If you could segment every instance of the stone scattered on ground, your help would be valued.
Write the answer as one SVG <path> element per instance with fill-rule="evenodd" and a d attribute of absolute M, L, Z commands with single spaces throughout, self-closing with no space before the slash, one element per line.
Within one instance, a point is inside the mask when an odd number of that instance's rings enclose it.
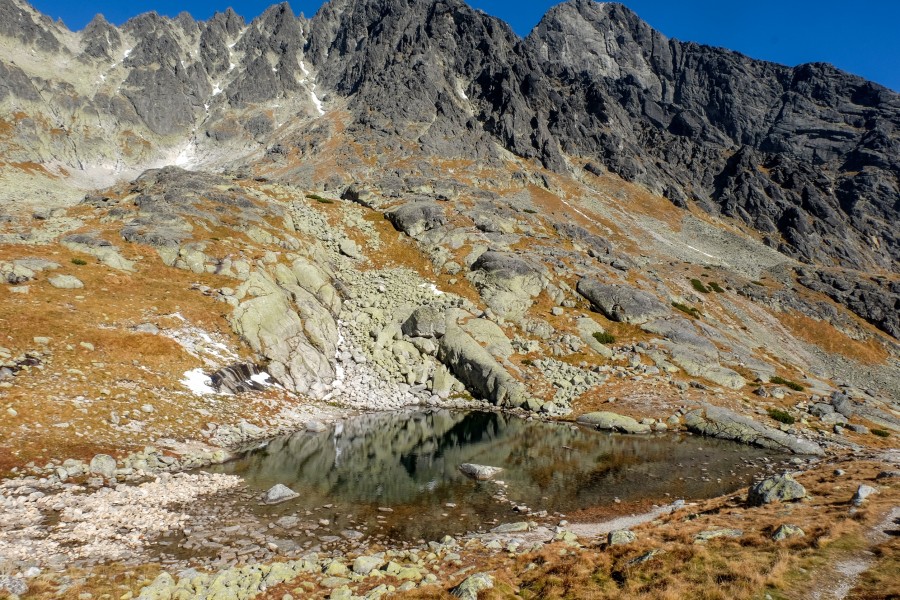
<path fill-rule="evenodd" d="M 861 506 L 868 497 L 879 492 L 877 489 L 866 484 L 860 484 L 853 497 L 852 502 L 854 506 Z"/>
<path fill-rule="evenodd" d="M 719 528 L 717 529 L 704 530 L 695 535 L 695 543 L 704 543 L 712 539 L 721 538 L 737 538 L 743 536 L 743 530 L 731 528 Z"/>
<path fill-rule="evenodd" d="M 616 530 L 609 533 L 607 537 L 607 542 L 609 546 L 624 545 L 629 544 L 635 541 L 637 537 L 631 530 Z"/>
<path fill-rule="evenodd" d="M 775 531 L 772 537 L 773 541 L 781 541 L 788 538 L 795 537 L 801 537 L 805 536 L 805 532 L 800 527 L 789 524 L 781 524 Z"/>

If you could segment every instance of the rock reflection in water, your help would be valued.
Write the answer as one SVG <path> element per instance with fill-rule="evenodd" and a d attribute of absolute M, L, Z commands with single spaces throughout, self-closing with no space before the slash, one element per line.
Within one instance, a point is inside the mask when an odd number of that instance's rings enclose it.
<path fill-rule="evenodd" d="M 757 468 L 745 461 L 774 455 L 770 452 L 732 443 L 685 435 L 637 436 L 612 435 L 559 423 L 530 422 L 512 416 L 489 412 L 460 412 L 437 410 L 371 414 L 346 420 L 321 433 L 304 432 L 278 439 L 217 470 L 242 475 L 251 487 L 262 490 L 281 482 L 301 494 L 295 502 L 309 507 L 330 503 L 357 511 L 366 505 L 411 508 L 423 518 L 442 512 L 445 503 L 452 503 L 485 519 L 509 516 L 509 508 L 490 499 L 498 489 L 496 483 L 477 483 L 466 478 L 456 468 L 466 462 L 503 467 L 505 471 L 498 477 L 507 483 L 509 499 L 535 509 L 565 512 L 611 502 L 616 498 L 627 501 L 649 498 L 701 498 L 727 493 L 747 484 Z"/>

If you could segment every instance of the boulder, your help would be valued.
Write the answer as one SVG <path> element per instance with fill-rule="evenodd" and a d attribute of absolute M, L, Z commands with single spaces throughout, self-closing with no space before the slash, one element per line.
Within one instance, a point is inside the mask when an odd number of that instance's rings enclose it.
<path fill-rule="evenodd" d="M 532 262 L 514 254 L 489 250 L 481 254 L 472 265 L 471 277 L 485 302 L 498 317 L 505 320 L 519 321 L 532 304 L 532 299 L 543 291 L 544 281 L 541 268 Z"/>
<path fill-rule="evenodd" d="M 461 326 L 467 333 L 494 356 L 499 360 L 506 360 L 510 358 L 514 352 L 512 344 L 501 327 L 489 320 L 481 318 L 477 318 L 464 322 Z"/>
<path fill-rule="evenodd" d="M 609 430 L 633 434 L 643 434 L 651 432 L 651 426 L 640 423 L 633 418 L 606 411 L 601 411 L 581 415 L 577 420 L 578 423 L 592 426 L 600 430 Z"/>
<path fill-rule="evenodd" d="M 712 539 L 725 537 L 728 538 L 737 538 L 743 536 L 743 530 L 730 528 L 720 528 L 718 529 L 704 530 L 695 535 L 694 539 L 695 543 L 704 543 Z"/>
<path fill-rule="evenodd" d="M 578 319 L 576 323 L 580 338 L 593 350 L 605 358 L 611 358 L 614 352 L 606 345 L 598 341 L 594 335 L 596 333 L 604 333 L 604 329 L 592 319 L 587 317 L 583 317 Z"/>
<path fill-rule="evenodd" d="M 386 212 L 385 215 L 397 230 L 401 231 L 412 237 L 416 237 L 427 231 L 444 224 L 446 220 L 442 207 L 435 202 L 425 201 L 417 201 L 401 205 Z"/>
<path fill-rule="evenodd" d="M 353 574 L 354 573 L 361 576 L 368 576 L 372 571 L 377 569 L 384 563 L 384 559 L 374 556 L 359 556 L 354 561 L 352 567 Z"/>
<path fill-rule="evenodd" d="M 784 502 L 800 500 L 807 496 L 807 490 L 789 474 L 784 474 L 767 478 L 755 484 L 749 488 L 747 501 L 750 506 L 760 506 L 777 501 Z"/>
<path fill-rule="evenodd" d="M 852 502 L 854 506 L 858 506 L 862 505 L 866 498 L 877 493 L 878 491 L 877 489 L 871 486 L 865 484 L 861 484 L 858 488 L 856 492 L 853 497 Z"/>
<path fill-rule="evenodd" d="M 608 318 L 614 321 L 637 324 L 641 324 L 670 314 L 670 309 L 653 295 L 625 284 L 604 284 L 590 277 L 584 277 L 577 283 L 577 291 L 590 302 L 593 307 L 601 312 Z"/>
<path fill-rule="evenodd" d="M 472 392 L 498 406 L 513 407 L 525 407 L 536 411 L 541 405 L 528 395 L 523 384 L 517 380 L 509 373 L 483 348 L 459 326 L 448 324 L 445 335 L 441 339 L 437 358 Z"/>
<path fill-rule="evenodd" d="M 446 330 L 446 317 L 445 312 L 433 306 L 422 306 L 415 309 L 403 324 L 401 329 L 403 334 L 410 337 L 435 338 L 439 338 L 443 336 Z"/>
<path fill-rule="evenodd" d="M 53 287 L 60 289 L 80 289 L 84 287 L 84 285 L 82 281 L 75 277 L 70 275 L 53 275 L 48 280 Z"/>
<path fill-rule="evenodd" d="M 775 531 L 772 537 L 773 541 L 780 541 L 792 537 L 801 537 L 805 536 L 805 532 L 800 527 L 789 524 L 781 524 Z"/>
<path fill-rule="evenodd" d="M 484 590 L 492 589 L 494 585 L 493 577 L 487 573 L 476 573 L 467 578 L 457 586 L 452 589 L 450 593 L 455 597 L 464 600 L 478 600 L 479 593 Z"/>
<path fill-rule="evenodd" d="M 277 504 L 294 499 L 300 495 L 283 484 L 276 484 L 267 491 L 264 499 L 267 504 Z"/>
<path fill-rule="evenodd" d="M 607 537 L 607 542 L 609 546 L 624 545 L 629 544 L 636 541 L 637 537 L 632 531 L 625 529 L 621 530 L 616 530 L 609 533 Z"/>
<path fill-rule="evenodd" d="M 91 473 L 109 479 L 114 478 L 117 466 L 115 458 L 106 454 L 98 454 L 92 458 L 89 468 Z"/>
<path fill-rule="evenodd" d="M 685 425 L 692 432 L 713 437 L 732 440 L 778 450 L 787 451 L 798 454 L 821 455 L 825 453 L 818 444 L 783 432 L 778 429 L 762 424 L 748 417 L 727 409 L 708 405 L 684 414 Z"/>
<path fill-rule="evenodd" d="M 491 479 L 504 470 L 499 467 L 481 465 L 468 463 L 463 463 L 458 468 L 463 474 L 473 479 L 480 481 L 485 481 Z"/>

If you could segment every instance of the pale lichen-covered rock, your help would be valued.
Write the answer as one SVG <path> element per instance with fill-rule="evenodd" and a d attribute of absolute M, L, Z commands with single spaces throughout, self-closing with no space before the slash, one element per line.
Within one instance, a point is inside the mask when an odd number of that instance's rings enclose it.
<path fill-rule="evenodd" d="M 593 350 L 602 356 L 608 358 L 613 357 L 613 351 L 606 345 L 600 342 L 596 339 L 595 334 L 604 333 L 604 329 L 592 319 L 587 317 L 583 317 L 578 319 L 576 323 L 580 338 Z"/>
<path fill-rule="evenodd" d="M 116 466 L 116 460 L 112 456 L 105 454 L 98 454 L 92 458 L 89 468 L 92 474 L 100 475 L 106 478 L 111 478 L 115 476 Z"/>
<path fill-rule="evenodd" d="M 684 417 L 685 424 L 690 431 L 708 436 L 732 440 L 778 450 L 789 451 L 798 454 L 823 455 L 823 450 L 818 444 L 762 424 L 748 417 L 727 409 L 704 404 L 704 407 L 688 412 Z"/>
<path fill-rule="evenodd" d="M 439 338 L 443 336 L 446 330 L 446 323 L 447 319 L 445 312 L 434 306 L 422 306 L 414 310 L 402 325 L 402 334 L 412 337 L 435 338 Z"/>
<path fill-rule="evenodd" d="M 84 287 L 83 281 L 71 275 L 55 275 L 48 279 L 49 283 L 54 287 L 60 289 L 80 289 Z"/>
<path fill-rule="evenodd" d="M 577 422 L 582 424 L 589 425 L 601 430 L 609 430 L 634 434 L 643 434 L 651 432 L 651 426 L 640 423 L 633 418 L 606 411 L 588 413 L 578 417 Z"/>
<path fill-rule="evenodd" d="M 805 536 L 805 532 L 800 527 L 789 524 L 782 524 L 774 531 L 772 538 L 775 541 L 781 541 L 793 537 L 801 537 Z"/>
<path fill-rule="evenodd" d="M 329 358 L 334 356 L 337 344 L 337 327 L 331 314 L 310 294 L 297 285 L 289 286 L 291 294 L 266 275 L 256 270 L 238 289 L 236 295 L 244 299 L 235 309 L 229 320 L 235 332 L 242 336 L 256 353 L 268 360 L 267 371 L 280 383 L 290 390 L 300 393 L 308 393 L 318 384 L 330 384 L 335 375 Z"/>
<path fill-rule="evenodd" d="M 517 407 L 527 407 L 532 410 L 538 409 L 541 404 L 528 395 L 522 383 L 517 380 L 498 363 L 488 351 L 483 348 L 459 326 L 448 324 L 445 335 L 441 339 L 438 357 L 469 390 L 498 406 Z"/>

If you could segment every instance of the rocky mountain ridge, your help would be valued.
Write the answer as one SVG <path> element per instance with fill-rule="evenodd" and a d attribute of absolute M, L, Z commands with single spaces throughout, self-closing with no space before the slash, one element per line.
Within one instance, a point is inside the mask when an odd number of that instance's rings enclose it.
<path fill-rule="evenodd" d="M 42 164 L 50 179 L 63 171 L 87 188 L 158 165 L 237 167 L 295 146 L 302 149 L 320 126 L 323 96 L 333 108 L 349 111 L 347 135 L 359 142 L 371 140 L 373 153 L 408 158 L 478 159 L 500 168 L 509 152 L 563 174 L 612 173 L 665 196 L 682 208 L 692 203 L 710 213 L 733 218 L 759 232 L 764 243 L 810 266 L 798 281 L 835 299 L 896 337 L 897 283 L 864 272 L 896 274 L 900 247 L 892 224 L 897 214 L 900 97 L 889 90 L 819 63 L 790 68 L 754 60 L 733 52 L 665 38 L 620 4 L 575 0 L 554 7 L 524 41 L 505 24 L 458 1 L 334 0 L 309 19 L 295 16 L 286 4 L 274 6 L 249 25 L 231 10 L 199 23 L 185 13 L 174 19 L 142 14 L 117 29 L 99 17 L 75 34 L 16 0 L 2 1 L 7 52 L 0 64 L 7 84 L 1 98 L 7 115 L 4 149 L 9 164 Z M 351 165 L 343 181 L 365 176 L 367 169 Z"/>

